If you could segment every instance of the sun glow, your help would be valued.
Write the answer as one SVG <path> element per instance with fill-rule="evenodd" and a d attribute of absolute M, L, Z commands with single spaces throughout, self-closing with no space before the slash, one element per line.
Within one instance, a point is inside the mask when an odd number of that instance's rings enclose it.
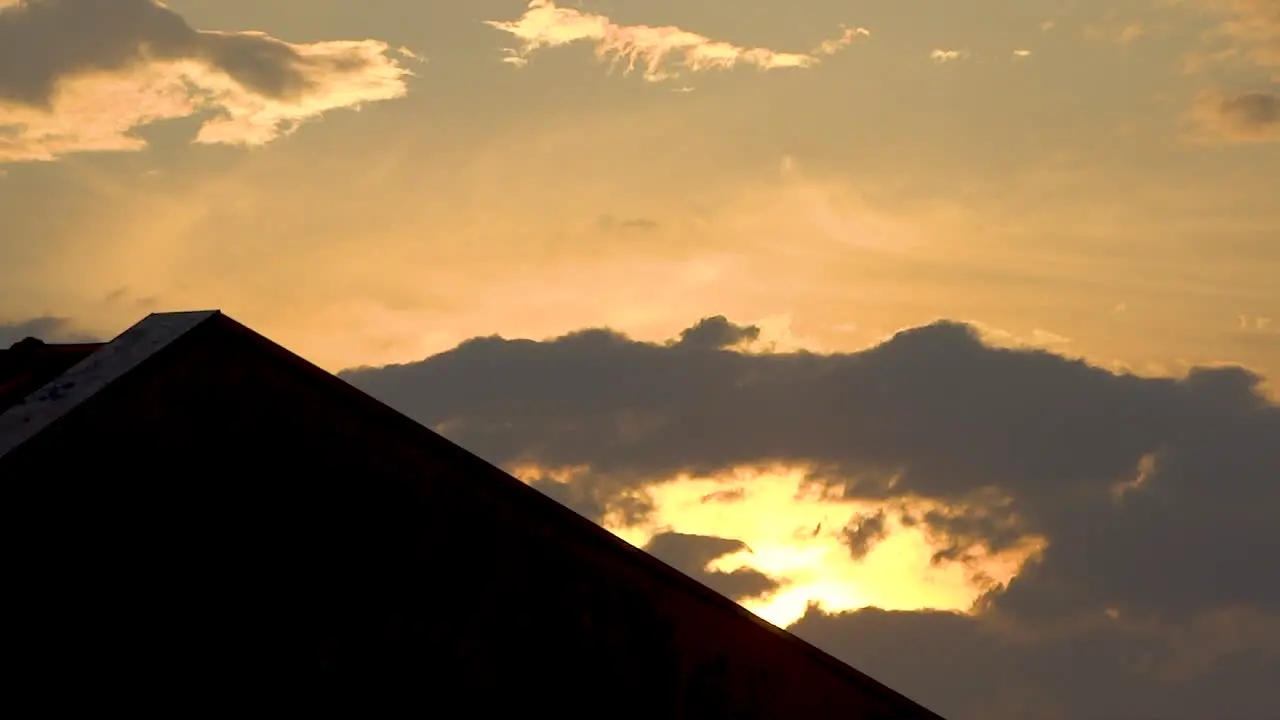
<path fill-rule="evenodd" d="M 743 540 L 748 549 L 715 559 L 706 569 L 727 572 L 740 568 L 757 570 L 783 583 L 773 594 L 743 601 L 743 606 L 776 625 L 787 626 L 799 618 L 812 603 L 828 611 L 848 611 L 870 606 L 893 610 L 937 609 L 967 611 L 989 586 L 975 579 L 981 574 L 1000 584 L 1009 581 L 1036 548 L 1030 545 L 1004 554 L 980 557 L 967 563 L 931 563 L 943 539 L 931 536 L 920 526 L 903 527 L 895 511 L 904 508 L 902 499 L 889 504 L 844 498 L 805 481 L 805 468 L 741 468 L 717 477 L 680 477 L 647 488 L 654 510 L 643 523 L 628 526 L 611 517 L 604 524 L 617 535 L 640 548 L 658 533 L 671 531 Z M 887 509 L 884 537 L 858 559 L 842 537 L 851 519 Z M 919 513 L 938 506 L 920 501 L 909 501 L 906 506 Z M 565 482 L 580 470 L 542 474 Z"/>

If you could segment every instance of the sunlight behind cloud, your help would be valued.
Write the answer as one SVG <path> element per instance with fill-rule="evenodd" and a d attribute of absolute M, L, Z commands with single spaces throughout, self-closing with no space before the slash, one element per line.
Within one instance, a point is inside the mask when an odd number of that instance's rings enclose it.
<path fill-rule="evenodd" d="M 858 561 L 841 538 L 850 519 L 862 514 L 899 507 L 837 497 L 805 483 L 804 468 L 740 469 L 721 478 L 682 478 L 648 488 L 655 511 L 645 523 L 629 527 L 606 521 L 608 529 L 639 548 L 664 530 L 742 540 L 749 550 L 718 558 L 707 569 L 728 572 L 738 568 L 752 568 L 784 583 L 773 595 L 743 602 L 745 607 L 773 623 L 784 627 L 803 615 L 807 606 L 814 603 L 831 612 L 871 607 L 894 610 L 935 609 L 967 611 L 987 588 L 973 579 L 978 572 L 1001 584 L 1012 578 L 1035 548 L 1024 547 L 1004 555 L 981 558 L 976 566 L 931 563 L 932 556 L 941 549 L 940 539 L 928 537 L 920 527 L 906 528 L 894 519 L 887 523 L 887 534 Z"/>

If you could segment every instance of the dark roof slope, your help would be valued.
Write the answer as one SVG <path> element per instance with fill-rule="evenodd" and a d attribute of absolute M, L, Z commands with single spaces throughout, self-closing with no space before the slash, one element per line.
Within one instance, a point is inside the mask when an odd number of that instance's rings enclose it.
<path fill-rule="evenodd" d="M 376 699 L 447 717 L 509 712 L 633 718 L 839 718 L 937 720 L 937 716 L 660 562 L 475 456 L 217 312 L 152 315 L 0 417 L 0 520 L 11 610 L 1 617 L 5 666 L 21 668 L 9 684 L 30 688 L 49 682 L 105 684 L 141 695 L 163 682 L 199 682 L 224 697 L 254 684 L 304 677 L 330 678 L 297 701 L 317 704 L 339 687 L 377 688 Z"/>
<path fill-rule="evenodd" d="M 26 338 L 5 349 L 0 349 L 0 413 L 18 403 L 45 384 L 87 357 L 100 347 L 103 343 L 73 344 L 48 344 L 36 338 Z"/>

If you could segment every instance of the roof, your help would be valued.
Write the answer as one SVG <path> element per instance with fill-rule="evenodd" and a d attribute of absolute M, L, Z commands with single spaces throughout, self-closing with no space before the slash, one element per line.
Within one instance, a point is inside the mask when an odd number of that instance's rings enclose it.
<path fill-rule="evenodd" d="M 687 718 L 801 718 L 834 712 L 843 718 L 939 720 L 934 714 L 643 552 L 504 472 L 217 311 L 154 314 L 80 360 L 0 417 L 0 525 L 8 598 L 19 608 L 0 615 L 5 666 L 25 668 L 14 686 L 45 681 L 118 683 L 139 677 L 210 678 L 224 695 L 238 687 L 226 674 L 267 679 L 316 672 L 353 682 L 371 682 L 412 704 L 464 702 L 474 712 L 550 709 L 572 718 L 606 710 L 611 716 Z M 113 655 L 82 662 L 107 648 Z"/>
<path fill-rule="evenodd" d="M 50 346 L 37 343 L 28 346 L 36 359 L 35 366 L 46 371 L 57 367 L 62 371 L 45 378 L 48 373 L 31 373 L 26 376 L 28 384 L 44 381 L 25 393 L 23 402 L 13 404 L 0 414 L 0 459 L 13 448 L 35 436 L 53 422 L 116 381 L 124 377 L 142 363 L 203 322 L 222 316 L 217 310 L 151 314 L 108 343 L 74 346 Z M 17 348 L 21 359 L 24 350 Z"/>
<path fill-rule="evenodd" d="M 103 343 L 71 344 L 48 344 L 36 338 L 26 338 L 5 349 L 0 349 L 0 413 L 20 402 L 28 395 L 101 347 Z"/>

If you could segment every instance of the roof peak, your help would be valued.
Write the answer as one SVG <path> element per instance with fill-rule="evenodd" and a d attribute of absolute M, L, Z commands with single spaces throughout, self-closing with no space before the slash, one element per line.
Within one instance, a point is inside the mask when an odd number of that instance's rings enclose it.
<path fill-rule="evenodd" d="M 0 371 L 6 365 L 31 366 L 30 357 L 43 358 L 35 364 L 35 372 L 29 371 L 5 382 L 4 374 L 0 374 L 0 388 L 5 392 L 0 397 L 0 457 L 40 432 L 51 423 L 201 323 L 221 315 L 219 310 L 155 313 L 150 314 L 108 343 L 69 345 L 49 344 L 39 340 L 29 343 L 24 339 L 6 351 L 0 351 Z"/>

